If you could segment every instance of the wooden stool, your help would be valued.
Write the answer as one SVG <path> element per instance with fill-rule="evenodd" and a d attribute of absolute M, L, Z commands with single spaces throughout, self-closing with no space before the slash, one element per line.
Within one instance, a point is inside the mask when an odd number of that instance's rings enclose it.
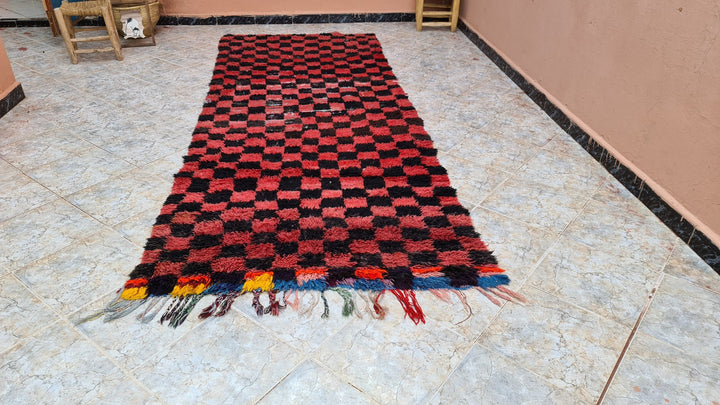
<path fill-rule="evenodd" d="M 458 21 L 460 0 L 432 1 L 416 0 L 416 26 L 418 31 L 421 31 L 423 26 L 431 26 L 440 27 L 449 26 L 452 32 L 456 31 Z M 447 18 L 447 21 L 427 21 L 423 22 L 423 17 L 438 18 Z"/>
<path fill-rule="evenodd" d="M 90 1 L 71 2 L 63 1 L 60 7 L 54 9 L 54 11 L 59 29 L 69 53 L 73 64 L 78 64 L 78 54 L 114 51 L 118 61 L 123 59 L 119 37 L 114 22 L 110 1 L 108 0 L 96 0 Z M 105 27 L 87 27 L 79 28 L 74 25 L 83 18 L 90 16 L 102 16 L 105 23 Z M 100 48 L 78 49 L 78 42 L 103 41 L 110 40 L 111 47 Z M 80 31 L 95 31 L 98 30 L 106 30 L 108 35 L 76 38 L 75 32 Z M 73 24 L 72 17 L 80 17 Z"/>

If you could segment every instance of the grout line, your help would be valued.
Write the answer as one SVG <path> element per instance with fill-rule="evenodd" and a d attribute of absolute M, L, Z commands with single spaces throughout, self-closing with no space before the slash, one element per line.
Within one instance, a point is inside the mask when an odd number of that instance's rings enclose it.
<path fill-rule="evenodd" d="M 602 392 L 601 393 L 596 404 L 598 405 L 602 404 L 609 388 L 612 383 L 621 363 L 625 356 L 638 330 L 640 325 L 664 278 L 664 272 L 660 272 L 660 276 L 655 286 L 650 293 L 646 302 L 623 348 Z"/>

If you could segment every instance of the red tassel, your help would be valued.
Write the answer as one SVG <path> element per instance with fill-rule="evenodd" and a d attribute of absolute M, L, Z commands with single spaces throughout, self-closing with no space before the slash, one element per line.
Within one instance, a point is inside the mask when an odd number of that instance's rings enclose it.
<path fill-rule="evenodd" d="M 279 314 L 280 309 L 284 308 L 284 306 L 281 307 L 279 301 L 276 300 L 277 290 L 270 290 L 272 291 L 268 291 L 269 300 L 270 304 L 268 308 L 265 308 L 264 312 L 267 313 L 265 314 L 270 313 L 274 316 L 278 316 Z"/>
<path fill-rule="evenodd" d="M 390 291 L 397 297 L 406 314 L 417 326 L 420 322 L 425 323 L 424 314 L 419 304 L 413 291 L 411 290 L 398 290 L 394 289 Z"/>
<path fill-rule="evenodd" d="M 383 319 L 386 313 L 382 307 L 379 303 L 379 301 L 382 296 L 385 292 L 385 290 L 382 290 L 377 293 L 376 293 L 375 297 L 373 301 L 373 308 L 375 312 L 378 316 L 377 319 Z"/>
<path fill-rule="evenodd" d="M 209 306 L 203 309 L 199 316 L 200 319 L 205 319 L 211 316 L 212 316 L 215 311 L 219 306 L 222 300 L 225 299 L 226 295 L 219 295 L 213 303 Z"/>

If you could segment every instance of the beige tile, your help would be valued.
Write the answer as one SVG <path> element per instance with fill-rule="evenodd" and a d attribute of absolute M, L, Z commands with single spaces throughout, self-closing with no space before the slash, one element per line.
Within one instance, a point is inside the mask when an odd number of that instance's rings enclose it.
<path fill-rule="evenodd" d="M 52 309 L 66 316 L 81 309 L 86 309 L 89 304 L 104 306 L 104 302 L 98 305 L 98 300 L 112 293 L 122 287 L 128 275 L 139 261 L 142 253 L 142 249 L 123 238 L 114 230 L 106 228 L 54 254 L 47 256 L 16 272 L 17 277 L 31 290 L 45 301 Z"/>
<path fill-rule="evenodd" d="M 720 275 L 714 270 L 683 242 L 678 240 L 672 253 L 664 269 L 665 274 L 666 273 L 686 280 L 720 294 Z"/>
<path fill-rule="evenodd" d="M 460 362 L 472 344 L 469 340 L 447 329 L 434 327 L 432 323 L 416 325 L 407 319 L 403 319 L 403 313 L 399 305 L 388 297 L 383 300 L 388 313 L 383 321 L 361 320 L 354 320 L 327 341 L 313 357 L 319 362 L 343 377 L 353 385 L 381 403 L 422 403 L 428 400 L 436 389 Z"/>
<path fill-rule="evenodd" d="M 133 216 L 112 227 L 126 238 L 140 247 L 144 247 L 146 242 L 150 235 L 153 226 L 160 212 L 159 208 L 151 208 Z"/>
<path fill-rule="evenodd" d="M 546 404 L 575 403 L 578 398 L 571 388 L 563 390 L 553 385 L 536 374 L 524 369 L 522 365 L 481 346 L 475 345 L 462 362 L 434 397 L 430 400 L 428 404 L 490 404 L 501 403 L 524 404 Z"/>
<path fill-rule="evenodd" d="M 571 239 L 582 243 L 594 249 L 602 250 L 612 254 L 624 255 L 637 261 L 643 262 L 647 268 L 656 269 L 664 263 L 672 251 L 676 239 L 670 230 L 655 217 L 650 214 L 646 215 L 639 215 L 634 211 L 618 207 L 614 205 L 591 199 L 583 211 L 567 229 L 565 235 Z"/>
<path fill-rule="evenodd" d="M 700 358 L 720 365 L 720 313 L 717 309 L 720 304 L 720 294 L 708 290 L 683 279 L 670 275 L 666 275 L 644 318 L 639 330 L 664 342 L 674 346 L 693 357 Z"/>
<path fill-rule="evenodd" d="M 4 159 L 0 158 L 0 180 L 4 180 L 11 177 L 18 175 L 20 172 L 19 170 L 6 161 Z"/>
<path fill-rule="evenodd" d="M 195 308 L 188 316 L 184 323 L 176 328 L 169 327 L 167 322 L 159 323 L 162 315 L 172 303 L 172 299 L 163 299 L 150 311 L 160 311 L 149 323 L 142 323 L 137 317 L 143 314 L 147 305 L 142 306 L 124 317 L 108 322 L 104 322 L 103 318 L 83 323 L 77 326 L 78 330 L 86 336 L 112 359 L 125 368 L 131 370 L 141 367 L 154 364 L 153 356 L 172 345 L 185 336 L 197 326 L 204 327 L 205 322 L 199 319 L 198 315 L 202 309 L 211 303 L 213 298 L 206 297 L 199 301 Z M 75 322 L 99 310 L 116 297 L 115 293 L 104 296 L 97 302 L 71 315 L 70 320 Z M 233 324 L 233 320 L 224 318 L 210 319 L 207 323 L 216 321 L 227 322 L 228 327 Z"/>
<path fill-rule="evenodd" d="M 629 334 L 631 328 L 576 307 L 571 303 L 564 301 L 531 287 L 527 287 L 520 290 L 530 301 L 529 306 L 506 305 L 498 317 L 478 339 L 479 344 L 512 360 L 528 370 L 537 374 L 562 390 L 573 390 L 578 403 L 596 402 L 611 372 Z"/>
<path fill-rule="evenodd" d="M 12 275 L 0 276 L 0 311 L 3 315 L 0 319 L 0 353 L 4 353 L 12 347 L 30 336 L 38 330 L 52 323 L 55 319 L 55 314 L 51 311 L 23 285 Z"/>
<path fill-rule="evenodd" d="M 175 153 L 177 149 L 169 144 L 164 138 L 164 130 L 154 126 L 143 128 L 138 128 L 143 132 L 121 137 L 117 137 L 102 144 L 102 147 L 116 157 L 124 160 L 138 166 L 143 166 L 160 158 Z"/>
<path fill-rule="evenodd" d="M 618 370 L 609 388 L 603 403 L 608 404 L 715 404 L 720 398 L 720 386 L 717 382 L 720 371 L 720 365 L 703 358 L 691 357 L 684 352 L 640 332 L 635 337 Z"/>
<path fill-rule="evenodd" d="M 519 143 L 510 139 L 505 138 L 500 135 L 487 133 L 482 130 L 479 130 L 466 137 L 449 151 L 458 155 L 458 156 L 490 168 L 513 172 L 519 168 L 539 151 L 539 148 L 527 144 Z"/>
<path fill-rule="evenodd" d="M 58 196 L 46 188 L 29 178 L 23 174 L 19 174 L 3 179 L 3 190 L 0 194 L 0 222 L 38 207 L 46 203 L 56 200 Z"/>
<path fill-rule="evenodd" d="M 140 169 L 135 169 L 68 196 L 69 201 L 101 222 L 108 225 L 115 225 L 132 216 L 151 209 L 156 209 L 158 213 L 164 201 L 170 193 L 171 185 L 156 177 L 151 175 Z"/>
<path fill-rule="evenodd" d="M 88 143 L 86 149 L 77 152 L 65 159 L 57 160 L 28 171 L 27 175 L 59 195 L 65 196 L 86 188 L 128 171 L 134 167 L 130 164 L 113 156 L 109 153 Z"/>
<path fill-rule="evenodd" d="M 25 341 L 23 345 L 0 358 L 0 397 L 3 403 L 12 404 L 45 403 L 89 403 L 106 400 L 110 403 L 142 403 L 153 400 L 150 395 L 132 381 L 108 359 L 95 349 L 89 342 L 63 323 L 59 322 Z"/>
<path fill-rule="evenodd" d="M 478 204 L 488 197 L 492 191 L 510 176 L 510 175 L 502 171 L 484 167 L 478 167 L 471 164 L 450 154 L 442 154 L 443 165 L 449 171 L 451 184 L 457 191 L 457 195 L 459 199 L 472 205 Z"/>
<path fill-rule="evenodd" d="M 30 100 L 23 100 L 20 104 L 11 110 L 4 116 L 0 120 L 0 146 L 6 145 L 25 140 L 32 134 L 40 134 L 51 131 L 57 130 L 57 126 L 49 120 L 39 115 L 37 111 L 27 108 L 25 104 L 29 104 Z"/>
<path fill-rule="evenodd" d="M 473 222 L 482 239 L 494 254 L 501 268 L 506 270 L 511 279 L 511 285 L 519 285 L 523 283 L 535 268 L 540 259 L 558 237 L 550 232 L 507 217 L 481 207 L 477 207 L 470 212 Z"/>
<path fill-rule="evenodd" d="M 56 201 L 42 206 L 6 221 L 0 224 L 0 268 L 7 272 L 14 271 L 32 262 L 55 252 L 96 232 L 101 228 L 101 224 L 73 206 L 62 200 Z"/>
<path fill-rule="evenodd" d="M 38 136 L 30 136 L 15 143 L 3 146 L 0 152 L 1 157 L 18 168 L 25 171 L 30 170 L 60 159 L 66 159 L 71 158 L 76 154 L 93 146 L 73 136 L 70 132 L 63 130 L 51 131 Z"/>
<path fill-rule="evenodd" d="M 227 316 L 207 320 L 173 345 L 161 351 L 149 361 L 134 370 L 133 374 L 162 400 L 169 403 L 190 402 L 223 403 L 239 399 L 243 402 L 253 402 L 258 400 L 302 361 L 300 353 L 283 343 L 278 342 L 274 337 L 248 320 L 245 316 L 232 310 Z"/>
<path fill-rule="evenodd" d="M 508 217 L 524 222 L 532 226 L 558 234 L 568 226 L 582 210 L 588 199 L 587 196 L 550 188 L 542 184 L 513 178 L 507 181 L 493 191 L 491 195 L 481 203 L 482 207 L 491 210 Z"/>
<path fill-rule="evenodd" d="M 527 284 L 572 303 L 630 327 L 634 325 L 643 307 L 660 279 L 660 268 L 648 268 L 644 263 L 635 261 L 621 254 L 612 254 L 599 250 L 590 248 L 565 237 L 561 237 L 531 276 Z"/>
<path fill-rule="evenodd" d="M 187 153 L 186 149 L 171 154 L 151 162 L 143 167 L 144 170 L 151 173 L 172 184 L 174 181 L 174 177 L 182 167 L 184 162 L 183 158 Z"/>
<path fill-rule="evenodd" d="M 279 316 L 265 315 L 258 317 L 252 306 L 252 294 L 247 294 L 236 299 L 232 308 L 241 312 L 260 327 L 268 329 L 278 339 L 304 353 L 310 353 L 316 350 L 324 344 L 330 336 L 334 334 L 348 323 L 354 321 L 354 317 L 342 317 L 343 300 L 337 293 L 329 291 L 325 293 L 330 309 L 330 316 L 326 318 L 321 318 L 324 309 L 317 292 L 302 294 L 301 310 L 308 309 L 314 299 L 318 304 L 311 313 L 301 314 L 288 307 L 281 311 Z M 261 303 L 265 306 L 269 305 L 267 296 L 261 296 Z M 355 302 L 359 304 L 360 299 L 356 295 Z M 370 320 L 370 315 L 365 315 L 366 320 Z M 287 297 L 291 300 L 295 297 Z"/>
<path fill-rule="evenodd" d="M 375 403 L 355 387 L 339 379 L 323 367 L 312 361 L 305 361 L 258 403 L 263 404 L 292 403 L 321 403 L 328 404 L 332 403 L 349 404 L 371 404 Z"/>
<path fill-rule="evenodd" d="M 473 342 L 490 324 L 500 311 L 500 307 L 493 303 L 479 291 L 474 289 L 468 289 L 459 294 L 452 292 L 448 293 L 449 302 L 445 302 L 427 291 L 420 291 L 416 292 L 418 302 L 421 306 L 427 323 L 421 326 L 424 328 L 444 328 L 455 332 Z M 395 299 L 391 294 L 385 299 L 391 301 Z M 465 307 L 465 303 L 469 306 L 469 310 Z"/>
<path fill-rule="evenodd" d="M 609 175 L 607 171 L 588 154 L 584 151 L 565 152 L 543 149 L 514 174 L 519 179 L 537 182 L 550 187 L 570 193 L 592 194 L 603 184 Z"/>

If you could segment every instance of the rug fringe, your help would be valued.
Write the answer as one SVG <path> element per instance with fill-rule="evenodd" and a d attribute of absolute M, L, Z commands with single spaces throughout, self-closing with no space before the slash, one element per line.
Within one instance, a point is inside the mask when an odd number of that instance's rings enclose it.
<path fill-rule="evenodd" d="M 397 298 L 405 312 L 406 316 L 410 318 L 417 326 L 420 322 L 425 323 L 424 313 L 423 313 L 422 309 L 417 301 L 414 291 L 410 290 L 401 290 L 393 289 L 395 290 L 390 290 Z"/>
<path fill-rule="evenodd" d="M 390 291 L 396 297 L 407 317 L 416 324 L 426 323 L 425 315 L 418 301 L 414 289 L 357 290 L 336 286 L 323 290 L 305 290 L 295 289 L 281 290 L 275 289 L 264 291 L 261 287 L 253 290 L 252 307 L 257 316 L 268 314 L 278 316 L 283 309 L 290 307 L 303 316 L 308 316 L 321 300 L 323 304 L 322 318 L 329 318 L 330 312 L 326 291 L 336 292 L 343 300 L 342 315 L 346 317 L 354 315 L 361 319 L 366 311 L 375 319 L 384 319 L 387 313 L 382 303 L 386 291 Z M 143 324 L 149 323 L 161 313 L 159 323 L 175 328 L 183 324 L 200 300 L 206 295 L 218 294 L 211 304 L 200 311 L 198 318 L 202 320 L 212 317 L 221 317 L 230 310 L 235 299 L 243 293 L 240 289 L 229 290 L 224 286 L 211 290 L 210 294 L 205 293 L 180 295 L 147 296 L 141 299 L 125 299 L 121 292 L 105 308 L 75 322 L 76 325 L 100 318 L 106 323 L 125 316 L 146 305 L 135 318 Z M 478 286 L 470 288 L 477 290 L 495 305 L 502 307 L 504 301 L 525 305 L 529 302 L 524 296 L 502 285 L 484 287 Z M 459 289 L 426 289 L 437 298 L 451 304 L 450 293 L 456 294 L 468 316 L 456 324 L 461 324 L 474 315 L 464 290 Z M 266 292 L 268 296 L 268 305 L 261 304 L 261 297 Z M 308 291 L 312 299 L 304 306 L 303 299 Z M 280 290 L 284 293 L 279 296 Z"/>
<path fill-rule="evenodd" d="M 386 313 L 384 309 L 381 305 L 380 302 L 386 290 L 382 290 L 378 292 L 373 291 L 369 293 L 369 297 L 372 304 L 372 308 L 371 315 L 376 319 L 384 319 Z M 377 315 L 377 316 L 373 315 L 373 312 L 373 311 Z"/>
<path fill-rule="evenodd" d="M 343 308 L 342 315 L 346 317 L 350 316 L 355 310 L 355 304 L 353 300 L 352 293 L 347 290 L 335 287 L 328 290 L 333 291 L 340 295 L 344 302 Z"/>
<path fill-rule="evenodd" d="M 467 317 L 461 321 L 457 322 L 456 325 L 458 325 L 466 321 L 472 317 L 473 313 L 472 308 L 468 303 L 466 294 L 462 291 L 458 290 L 453 290 L 460 300 L 467 314 Z"/>

